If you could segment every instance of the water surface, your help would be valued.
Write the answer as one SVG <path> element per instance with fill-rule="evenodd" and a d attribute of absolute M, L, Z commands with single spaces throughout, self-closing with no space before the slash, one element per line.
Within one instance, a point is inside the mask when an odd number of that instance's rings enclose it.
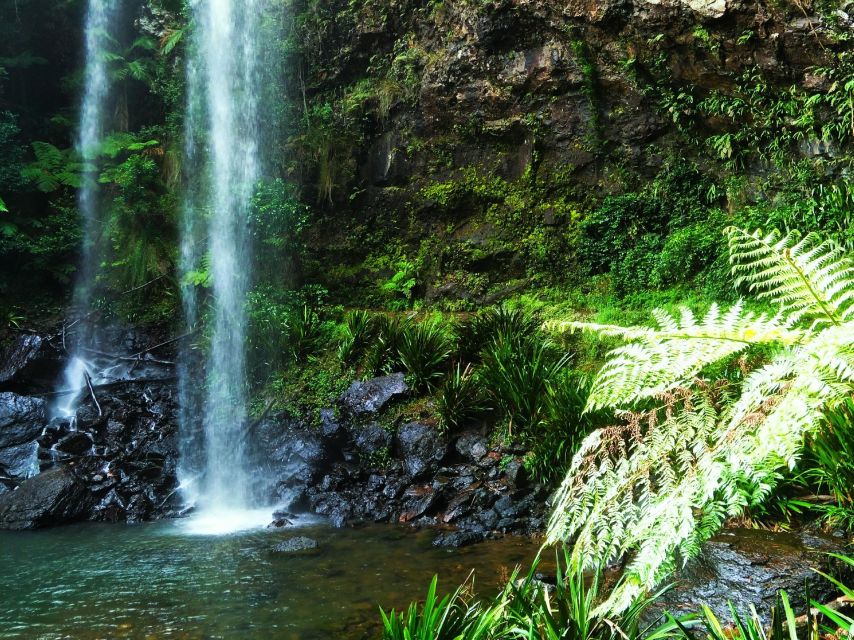
<path fill-rule="evenodd" d="M 35 640 L 84 639 L 185 639 L 300 640 L 337 638 L 347 640 L 379 637 L 377 605 L 399 608 L 423 595 L 434 572 L 440 575 L 440 591 L 450 591 L 474 569 L 479 592 L 491 595 L 515 565 L 528 563 L 536 553 L 536 543 L 515 537 L 457 550 L 435 549 L 431 544 L 434 532 L 384 526 L 337 530 L 319 524 L 283 531 L 260 531 L 216 537 L 190 535 L 181 521 L 132 526 L 89 524 L 25 533 L 0 532 L 0 638 Z M 310 536 L 319 542 L 317 553 L 298 556 L 273 553 L 274 544 L 295 535 Z"/>

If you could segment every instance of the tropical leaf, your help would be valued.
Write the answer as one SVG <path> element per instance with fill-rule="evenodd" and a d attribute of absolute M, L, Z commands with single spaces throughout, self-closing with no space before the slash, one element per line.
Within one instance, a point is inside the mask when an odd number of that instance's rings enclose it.
<path fill-rule="evenodd" d="M 811 232 L 802 238 L 796 233 L 782 235 L 776 230 L 763 235 L 760 231 L 750 232 L 730 226 L 726 231 L 729 241 L 732 269 L 737 285 L 746 285 L 758 298 L 771 300 L 781 305 L 784 312 L 792 315 L 792 319 L 807 317 L 819 324 L 841 324 L 854 318 L 854 263 L 841 247 Z"/>

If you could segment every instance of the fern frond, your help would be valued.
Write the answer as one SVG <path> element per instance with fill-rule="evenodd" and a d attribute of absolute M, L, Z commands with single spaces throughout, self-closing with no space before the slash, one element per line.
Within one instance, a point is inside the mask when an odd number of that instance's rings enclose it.
<path fill-rule="evenodd" d="M 714 304 L 702 320 L 698 320 L 688 308 L 681 308 L 679 318 L 657 309 L 654 314 L 660 329 L 577 323 L 553 323 L 546 326 L 554 330 L 590 330 L 606 336 L 623 338 L 631 343 L 612 351 L 594 383 L 587 405 L 588 411 L 604 408 L 626 408 L 680 386 L 684 386 L 709 365 L 735 355 L 756 344 L 795 344 L 803 338 L 804 332 L 792 329 L 787 318 L 780 314 L 773 317 L 745 312 L 743 303 L 739 302 L 724 313 Z"/>
<path fill-rule="evenodd" d="M 785 312 L 793 314 L 793 319 L 807 317 L 819 324 L 841 324 L 854 318 L 854 264 L 841 247 L 829 240 L 822 240 L 816 233 L 810 233 L 800 239 L 794 232 L 783 236 L 777 230 L 764 235 L 758 230 L 752 234 L 731 226 L 725 231 L 728 237 L 732 270 L 737 285 L 744 284 L 761 299 L 770 299 L 780 304 Z"/>

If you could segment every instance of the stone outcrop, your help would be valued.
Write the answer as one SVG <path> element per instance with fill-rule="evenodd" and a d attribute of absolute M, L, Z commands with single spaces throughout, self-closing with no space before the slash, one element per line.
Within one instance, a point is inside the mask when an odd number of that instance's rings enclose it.
<path fill-rule="evenodd" d="M 676 615 L 697 611 L 700 606 L 706 604 L 722 621 L 731 620 L 730 602 L 738 612 L 749 614 L 751 604 L 755 606 L 762 619 L 770 623 L 770 612 L 775 603 L 777 590 L 785 590 L 796 613 L 805 611 L 805 588 L 809 589 L 810 597 L 819 602 L 828 602 L 838 595 L 836 588 L 816 572 L 816 569 L 840 577 L 849 584 L 854 580 L 854 569 L 834 560 L 826 554 L 844 552 L 844 540 L 799 532 L 775 532 L 751 529 L 731 529 L 723 532 L 705 545 L 701 555 L 676 574 L 672 581 L 674 585 L 656 604 L 653 610 L 657 612 L 668 610 Z"/>
<path fill-rule="evenodd" d="M 542 528 L 546 498 L 545 488 L 528 483 L 521 462 L 520 452 L 491 449 L 485 437 L 473 431 L 447 436 L 428 423 L 409 422 L 392 429 L 375 421 L 377 413 L 352 411 L 352 394 L 348 392 L 340 399 L 340 410 L 322 410 L 320 428 L 308 426 L 285 416 L 270 416 L 258 427 L 263 467 L 268 470 L 271 493 L 291 511 L 304 510 L 327 516 L 336 527 L 360 521 L 404 523 L 420 526 L 436 526 L 447 532 L 437 536 L 437 543 L 458 546 L 509 533 L 532 533 Z M 389 400 L 389 381 L 400 377 L 392 376 L 353 384 L 359 392 L 358 406 L 378 406 Z"/>
<path fill-rule="evenodd" d="M 130 375 L 96 388 L 97 406 L 89 395 L 82 397 L 74 417 L 48 419 L 49 402 L 56 401 L 55 386 L 65 362 L 49 338 L 24 333 L 7 349 L 0 389 L 13 388 L 43 395 L 23 395 L 10 391 L 0 391 L 0 494 L 4 498 L 0 528 L 37 528 L 83 519 L 136 522 L 173 513 L 178 500 L 171 501 L 175 488 L 178 451 L 177 432 L 177 396 L 172 378 L 166 377 L 143 358 L 133 367 L 139 376 L 136 380 Z M 130 330 L 107 330 L 104 334 L 115 341 L 117 348 L 133 354 L 152 340 Z"/>
<path fill-rule="evenodd" d="M 84 518 L 91 505 L 92 497 L 85 485 L 69 467 L 61 466 L 26 480 L 16 490 L 0 495 L 0 528 L 18 530 L 32 529 L 69 523 Z"/>

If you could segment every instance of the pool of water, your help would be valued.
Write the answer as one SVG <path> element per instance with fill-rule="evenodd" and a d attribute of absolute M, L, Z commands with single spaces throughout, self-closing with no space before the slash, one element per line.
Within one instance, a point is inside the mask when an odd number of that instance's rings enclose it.
<path fill-rule="evenodd" d="M 320 523 L 276 531 L 263 530 L 215 537 L 192 535 L 180 520 L 133 526 L 86 524 L 35 532 L 0 532 L 0 636 L 3 640 L 118 639 L 222 639 L 261 640 L 366 639 L 379 637 L 378 606 L 399 608 L 424 595 L 433 573 L 440 576 L 440 591 L 450 591 L 474 569 L 478 592 L 491 595 L 514 566 L 530 564 L 538 548 L 530 539 L 510 538 L 456 550 L 433 548 L 433 532 L 379 525 L 337 530 Z M 319 542 L 316 552 L 296 556 L 273 552 L 275 544 L 295 535 L 309 536 Z"/>

